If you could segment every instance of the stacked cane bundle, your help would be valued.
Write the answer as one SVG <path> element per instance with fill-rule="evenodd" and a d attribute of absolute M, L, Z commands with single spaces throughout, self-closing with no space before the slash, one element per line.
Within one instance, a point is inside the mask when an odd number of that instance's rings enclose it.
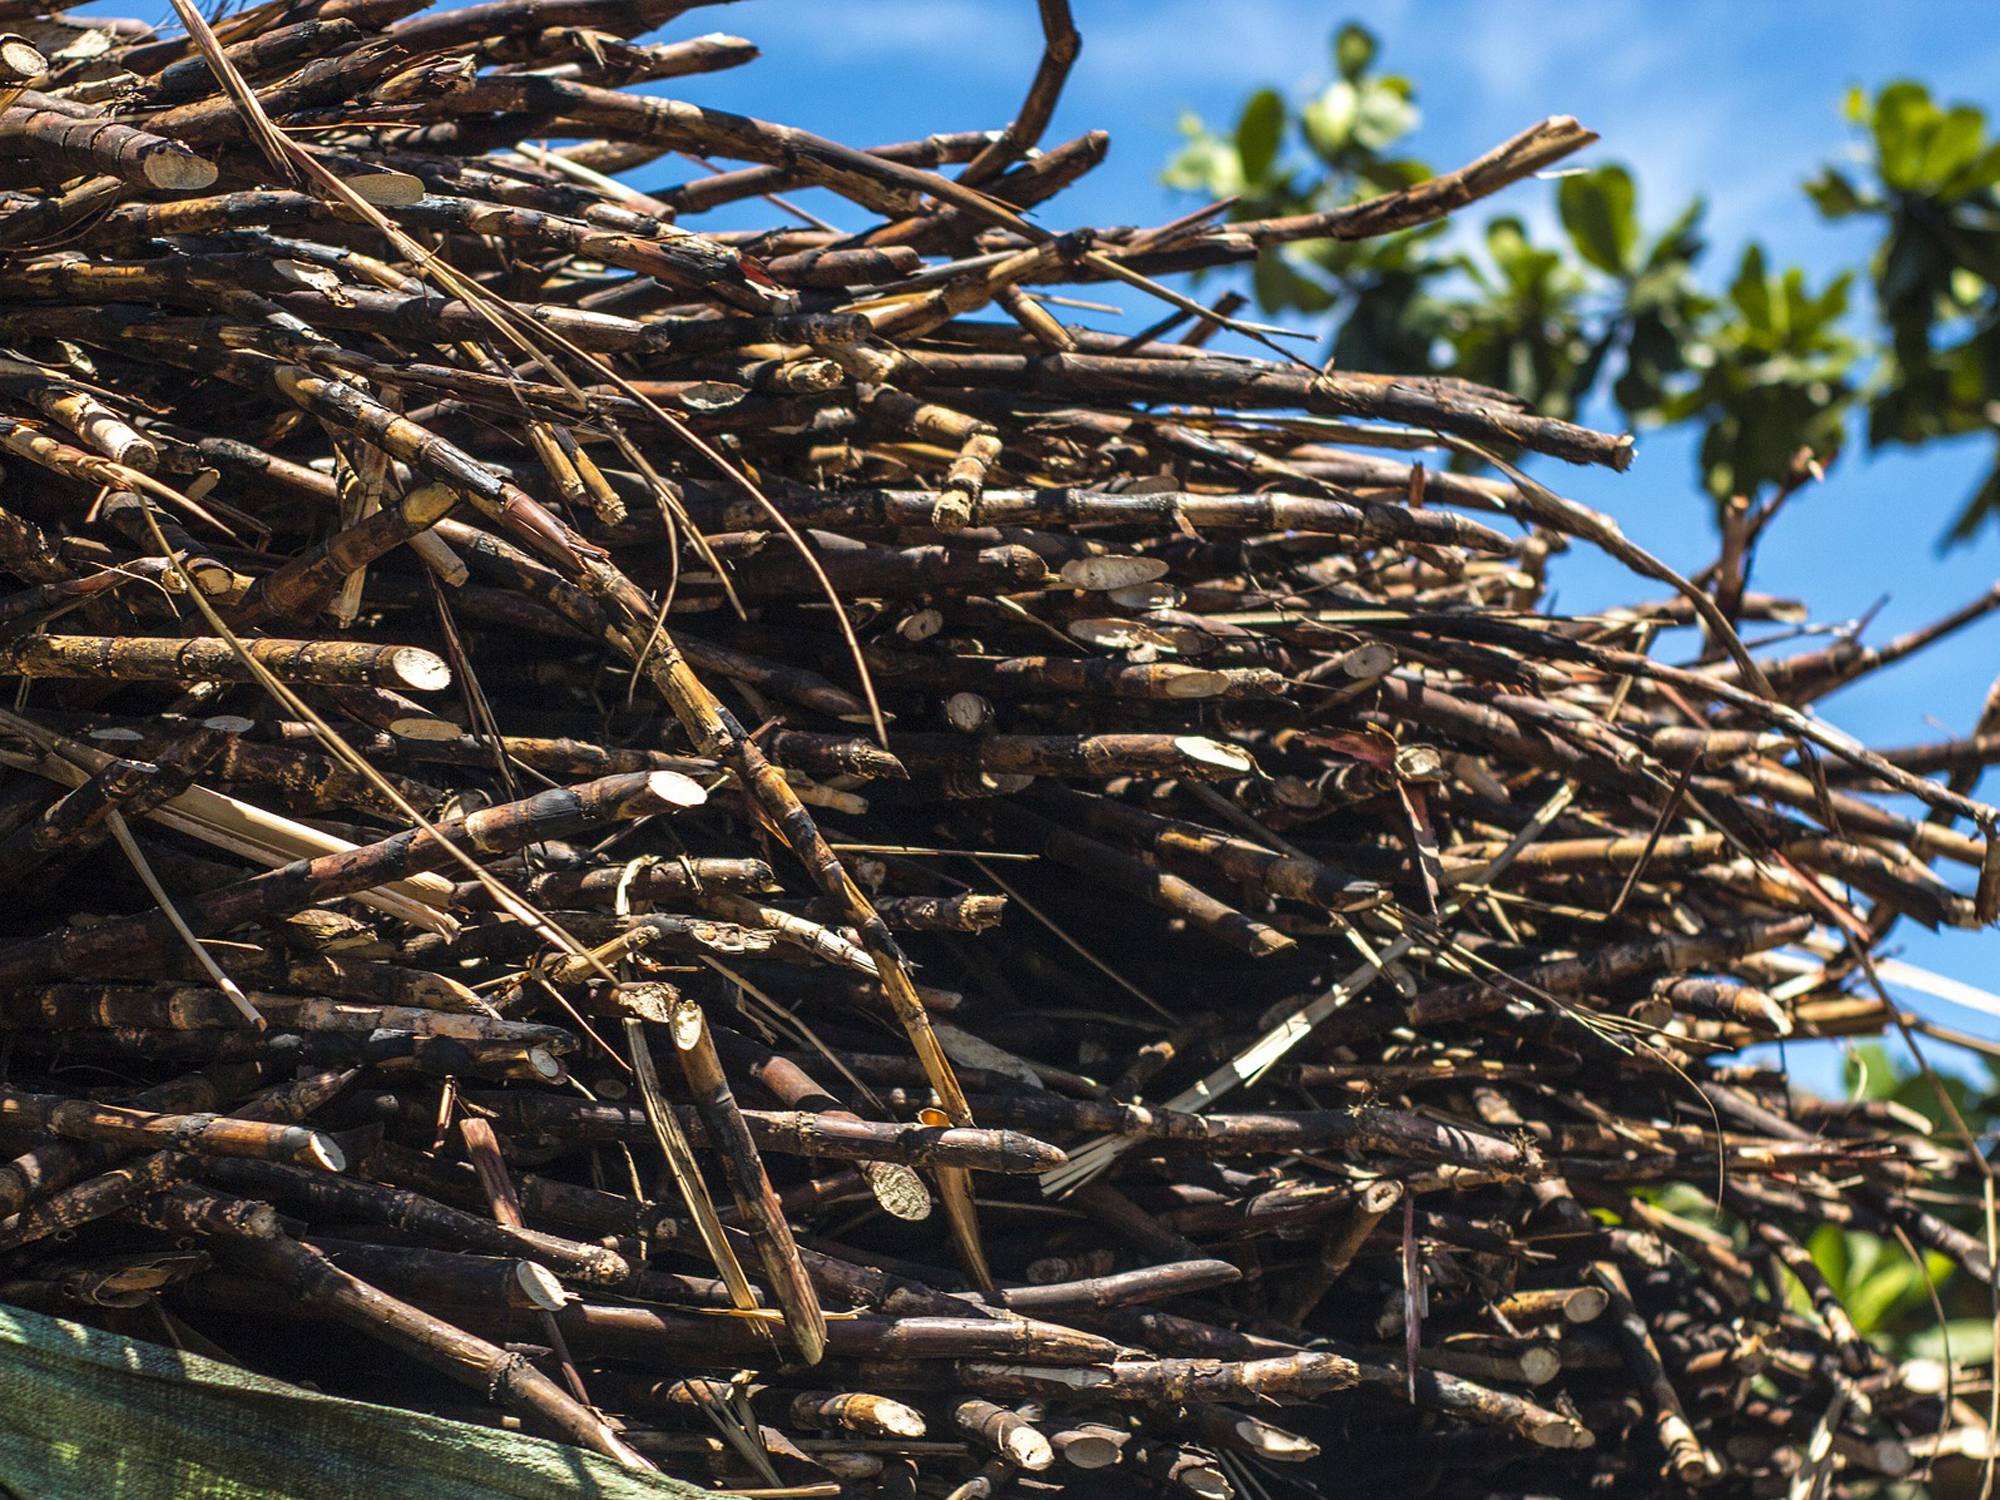
<path fill-rule="evenodd" d="M 1808 713 L 1810 703 L 1994 608 L 1996 594 L 1901 642 L 1752 657 L 1737 628 L 1801 616 L 1744 586 L 1743 556 L 1785 496 L 1737 519 L 1721 563 L 1689 581 L 1511 465 L 1523 453 L 1622 469 L 1632 447 L 1462 382 L 1319 370 L 1156 279 L 1314 237 L 1361 238 L 1423 223 L 1543 168 L 1592 138 L 1553 119 L 1446 177 L 1326 216 L 1055 235 L 1026 216 L 1102 158 L 1103 135 L 1039 148 L 1076 43 L 1062 0 L 1044 0 L 1048 53 L 1012 126 L 864 150 L 637 88 L 751 60 L 741 39 L 639 40 L 690 6 L 658 0 L 507 0 L 427 12 L 404 0 L 276 0 L 182 35 L 11 5 L 0 129 L 0 658 L 23 686 L 0 725 L 0 1003 L 7 1025 L 0 1243 L 5 1297 L 371 1398 L 500 1421 L 739 1490 L 800 1494 L 1268 1493 L 1358 1478 L 1455 1494 L 1870 1485 L 1969 1438 L 1966 1375 L 1893 1364 L 1863 1339 L 1803 1245 L 1822 1224 L 1889 1235 L 1991 1283 L 1991 1253 L 1961 1209 L 1989 1169 L 1965 1141 L 1920 1138 L 1898 1112 L 1805 1100 L 1738 1050 L 1769 1038 L 1867 1034 L 1896 1022 L 1870 958 L 1897 919 L 1977 928 L 2000 907 L 1993 810 L 1966 797 L 2000 735 L 1872 754 Z M 1574 541 L 1610 551 L 1650 599 L 1588 619 L 1538 611 L 1548 559 Z M 1064 321 L 1078 286 L 1156 294 L 1162 322 L 1111 332 Z M 706 234 L 702 212 L 762 198 L 774 228 Z M 783 196 L 811 186 L 845 200 L 831 225 Z M 1204 352 L 1223 327 L 1267 347 L 1262 357 Z"/>

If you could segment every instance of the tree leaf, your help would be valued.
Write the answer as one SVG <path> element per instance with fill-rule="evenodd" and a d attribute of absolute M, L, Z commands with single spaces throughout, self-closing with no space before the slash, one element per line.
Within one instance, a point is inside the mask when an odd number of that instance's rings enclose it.
<path fill-rule="evenodd" d="M 1954 196 L 1964 196 L 1985 188 L 1989 188 L 2000 182 L 2000 141 L 1987 146 L 1964 164 L 1944 187 Z"/>
<path fill-rule="evenodd" d="M 1232 145 L 1208 130 L 1202 119 L 1191 111 L 1180 116 L 1179 128 L 1186 141 L 1181 150 L 1169 160 L 1162 174 L 1162 180 L 1168 187 L 1202 194 L 1211 199 L 1236 196 L 1242 189 L 1238 156 Z"/>
<path fill-rule="evenodd" d="M 1287 116 L 1285 101 L 1277 91 L 1266 88 L 1254 94 L 1244 107 L 1237 127 L 1235 142 L 1242 178 L 1249 185 L 1261 184 L 1268 179 L 1281 143 Z"/>
<path fill-rule="evenodd" d="M 1947 196 L 1950 183 L 1979 156 L 1985 144 L 1985 117 L 1982 111 L 1967 105 L 1957 105 L 1938 116 L 1926 139 L 1919 172 L 1920 179 L 1931 191 Z"/>
<path fill-rule="evenodd" d="M 1908 1341 L 1907 1352 L 1909 1357 L 1944 1359 L 1948 1351 L 1952 1362 L 1961 1367 L 1975 1366 L 1991 1361 L 1995 1351 L 1993 1323 L 1987 1318 L 1953 1319 L 1942 1326 L 1935 1325 L 1917 1333 Z"/>
<path fill-rule="evenodd" d="M 1704 198 L 1697 197 L 1690 202 L 1659 236 L 1645 258 L 1645 269 L 1649 271 L 1661 270 L 1679 262 L 1683 271 L 1699 259 L 1706 247 L 1700 231 L 1707 204 Z"/>
<path fill-rule="evenodd" d="M 1923 184 L 1923 169 L 1928 141 L 1941 115 L 1925 86 L 1912 80 L 1900 80 L 1884 88 L 1876 97 L 1872 125 L 1878 156 L 1878 166 L 1885 183 L 1898 191 L 1915 191 Z"/>
<path fill-rule="evenodd" d="M 1773 327 L 1773 311 L 1762 246 L 1753 242 L 1744 250 L 1736 280 L 1732 283 L 1729 294 L 1732 303 L 1739 311 L 1751 332 L 1768 337 Z"/>
<path fill-rule="evenodd" d="M 1374 34 L 1357 23 L 1349 22 L 1339 29 L 1333 40 L 1333 56 L 1337 73 L 1350 83 L 1358 83 L 1377 55 L 1379 44 Z"/>
<path fill-rule="evenodd" d="M 1867 270 L 1875 293 L 1862 340 L 1850 305 L 1856 268 L 1816 284 L 1752 246 L 1737 252 L 1726 296 L 1703 290 L 1694 275 L 1704 248 L 1700 200 L 1655 237 L 1641 231 L 1633 175 L 1613 165 L 1563 177 L 1556 192 L 1562 235 L 1536 245 L 1518 215 L 1487 217 L 1482 238 L 1436 224 L 1369 243 L 1318 240 L 1259 258 L 1248 274 L 1265 308 L 1338 313 L 1333 349 L 1342 364 L 1394 373 L 1444 371 L 1513 391 L 1559 416 L 1607 397 L 1635 424 L 1699 423 L 1702 480 L 1714 493 L 1751 492 L 1782 474 L 1801 444 L 1825 460 L 1841 448 L 1857 410 L 1866 410 L 1868 443 L 1914 445 L 1994 429 L 2000 397 L 2000 139 L 1979 107 L 1940 103 L 1922 82 L 1908 79 L 1846 94 L 1846 115 L 1871 148 L 1862 164 L 1827 163 L 1803 187 L 1823 220 L 1868 220 L 1879 237 Z M 1372 72 L 1381 63 L 1379 38 L 1352 22 L 1331 37 L 1333 81 L 1302 104 L 1267 88 L 1248 98 L 1233 132 L 1214 133 L 1189 117 L 1167 182 L 1210 199 L 1238 194 L 1237 218 L 1312 212 L 1424 181 L 1427 167 L 1391 154 L 1420 119 L 1409 79 Z M 2000 467 L 1995 467 L 1955 523 L 1959 540 L 2000 521 Z M 1287 131 L 1296 118 L 1312 157 L 1287 156 Z"/>
<path fill-rule="evenodd" d="M 1562 221 L 1579 254 L 1592 265 L 1610 275 L 1623 276 L 1631 269 L 1640 234 L 1635 209 L 1636 195 L 1630 174 L 1620 166 L 1607 166 L 1561 179 L 1557 200 Z"/>
<path fill-rule="evenodd" d="M 1359 85 L 1358 105 L 1352 129 L 1354 143 L 1373 153 L 1380 153 L 1414 129 L 1419 119 L 1419 113 L 1410 98 L 1406 87 L 1398 87 L 1400 80 L 1369 80 Z"/>
<path fill-rule="evenodd" d="M 1329 165 L 1335 164 L 1350 146 L 1359 106 L 1359 94 L 1354 84 L 1337 80 L 1301 110 L 1301 121 L 1309 146 Z"/>
<path fill-rule="evenodd" d="M 1828 167 L 1804 185 L 1804 190 L 1822 217 L 1832 221 L 1862 212 L 1864 205 L 1862 198 L 1845 175 L 1832 167 Z"/>
<path fill-rule="evenodd" d="M 1968 500 L 1940 543 L 1941 550 L 1948 550 L 1971 540 L 2000 514 L 2000 463 L 1996 463 L 1979 487 Z"/>

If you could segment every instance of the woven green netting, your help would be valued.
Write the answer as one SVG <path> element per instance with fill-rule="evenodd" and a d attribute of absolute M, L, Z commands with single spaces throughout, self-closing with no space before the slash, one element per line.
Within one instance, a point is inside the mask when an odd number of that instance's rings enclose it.
<path fill-rule="evenodd" d="M 427 1500 L 682 1500 L 713 1493 L 673 1480 L 631 1473 L 604 1459 L 553 1442 L 306 1392 L 211 1360 L 21 1310 L 0 1306 L 0 1494 L 25 1500 L 377 1500 L 405 1496 Z"/>

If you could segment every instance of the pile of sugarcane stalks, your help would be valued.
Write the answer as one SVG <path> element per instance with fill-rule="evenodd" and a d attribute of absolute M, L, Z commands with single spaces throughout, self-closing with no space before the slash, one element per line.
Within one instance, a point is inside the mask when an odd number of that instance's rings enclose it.
<path fill-rule="evenodd" d="M 1812 714 L 1813 702 L 2000 605 L 2000 592 L 1886 647 L 1804 633 L 1796 607 L 1747 590 L 1744 559 L 1789 492 L 1731 514 L 1720 563 L 1688 580 L 1510 464 L 1525 454 L 1622 469 L 1633 449 L 1465 382 L 1322 370 L 1158 276 L 1246 262 L 1270 246 L 1417 226 L 1548 166 L 1593 138 L 1555 118 L 1437 180 L 1324 216 L 1053 234 L 1045 202 L 1101 159 L 1103 135 L 1039 146 L 1077 42 L 1062 0 L 1042 0 L 1048 52 L 1013 125 L 863 150 L 633 88 L 751 60 L 740 39 L 637 40 L 688 7 L 672 0 L 278 0 L 175 35 L 8 2 L 0 135 L 0 660 L 20 684 L 0 723 L 1 1296 L 348 1394 L 508 1424 L 737 1491 L 898 1496 L 1382 1493 L 1855 1494 L 1980 1447 L 1990 1375 L 1889 1359 L 1864 1338 L 1805 1248 L 1828 1225 L 1954 1264 L 1956 1312 L 1987 1305 L 1989 1168 L 1969 1136 L 1922 1136 L 1907 1112 L 1802 1098 L 1750 1045 L 1902 1028 L 1873 963 L 1898 921 L 1979 928 L 2000 909 L 1995 811 L 1967 796 L 2000 747 L 2000 698 L 1970 739 L 1874 754 Z M 1587 618 L 1539 610 L 1548 559 L 1574 543 L 1622 560 L 1648 602 Z M 1151 328 L 1078 326 L 1098 287 L 1159 302 Z M 772 228 L 702 234 L 702 212 L 759 199 Z"/>

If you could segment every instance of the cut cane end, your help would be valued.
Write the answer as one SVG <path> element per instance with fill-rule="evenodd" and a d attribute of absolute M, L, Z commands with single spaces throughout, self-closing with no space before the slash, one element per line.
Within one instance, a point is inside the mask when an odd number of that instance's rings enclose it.
<path fill-rule="evenodd" d="M 15 35 L 0 38 L 0 81 L 12 83 L 24 83 L 40 76 L 48 70 L 48 62 L 42 53 L 25 38 Z"/>
<path fill-rule="evenodd" d="M 1253 934 L 1249 946 L 1250 955 L 1257 958 L 1266 958 L 1293 951 L 1298 947 L 1295 939 L 1274 929 L 1266 928 Z"/>
<path fill-rule="evenodd" d="M 324 1136 L 314 1135 L 302 1152 L 310 1163 L 329 1173 L 340 1173 L 345 1171 L 348 1163 L 346 1153 L 336 1142 Z"/>
<path fill-rule="evenodd" d="M 1218 696 L 1227 691 L 1230 685 L 1230 678 L 1222 672 L 1192 669 L 1167 678 L 1163 684 L 1164 696 L 1173 699 L 1192 699 Z"/>
<path fill-rule="evenodd" d="M 117 441 L 111 453 L 113 461 L 148 474 L 157 471 L 161 457 L 159 446 L 143 436 L 134 435 Z"/>
<path fill-rule="evenodd" d="M 932 606 L 914 611 L 897 625 L 897 633 L 904 640 L 915 643 L 928 639 L 940 633 L 945 626 L 945 618 L 942 612 Z"/>
<path fill-rule="evenodd" d="M 1538 1446 L 1556 1449 L 1579 1450 L 1595 1446 L 1595 1438 L 1589 1430 L 1568 1419 L 1552 1415 L 1531 1425 L 1527 1435 Z"/>
<path fill-rule="evenodd" d="M 943 715 L 947 723 L 953 730 L 963 733 L 978 733 L 990 728 L 995 719 L 995 708 L 989 700 L 976 693 L 961 691 L 949 695 L 943 706 Z"/>
<path fill-rule="evenodd" d="M 1103 591 L 1113 603 L 1124 609 L 1135 611 L 1178 608 L 1185 603 L 1185 592 L 1169 583 L 1155 581 L 1148 583 L 1115 588 Z"/>
<path fill-rule="evenodd" d="M 1781 1038 L 1788 1037 L 1795 1031 L 1792 1017 L 1782 1004 L 1768 995 L 1755 991 L 1746 991 L 1742 997 L 1762 1020 L 1764 1027 L 1769 1034 Z"/>
<path fill-rule="evenodd" d="M 1275 1462 L 1306 1462 L 1318 1457 L 1322 1450 L 1317 1443 L 1286 1430 L 1246 1415 L 1238 1420 L 1234 1429 L 1237 1438 L 1260 1457 Z"/>
<path fill-rule="evenodd" d="M 882 1398 L 876 1400 L 869 1408 L 869 1421 L 889 1436 L 915 1440 L 925 1437 L 928 1430 L 927 1424 L 920 1412 L 902 1403 Z"/>
<path fill-rule="evenodd" d="M 1350 650 L 1339 662 L 1342 674 L 1353 680 L 1368 680 L 1382 676 L 1395 667 L 1398 661 L 1398 655 L 1394 648 L 1379 642 L 1367 642 Z"/>
<path fill-rule="evenodd" d="M 387 668 L 395 686 L 413 691 L 441 691 L 450 685 L 452 678 L 450 668 L 442 657 L 421 647 L 399 647 L 389 654 Z"/>
<path fill-rule="evenodd" d="M 1137 587 L 1157 582 L 1170 570 L 1164 559 L 1130 556 L 1101 556 L 1074 559 L 1061 567 L 1060 576 L 1064 582 L 1077 589 L 1097 592 Z"/>
<path fill-rule="evenodd" d="M 1533 1345 L 1521 1351 L 1518 1358 L 1522 1379 L 1532 1387 L 1546 1384 L 1562 1372 L 1561 1358 L 1554 1348 L 1546 1345 Z"/>
<path fill-rule="evenodd" d="M 688 1052 L 700 1045 L 704 1031 L 704 1016 L 698 1003 L 688 999 L 684 999 L 673 1007 L 668 1025 L 672 1039 L 677 1051 Z"/>
<path fill-rule="evenodd" d="M 551 1083 L 563 1082 L 568 1076 L 567 1069 L 559 1057 L 544 1047 L 534 1047 L 529 1049 L 526 1055 L 527 1066 L 540 1081 Z"/>
<path fill-rule="evenodd" d="M 1053 1447 L 1045 1436 L 1031 1429 L 1022 1428 L 1009 1433 L 1003 1443 L 1009 1459 L 1023 1469 L 1037 1473 L 1052 1466 L 1055 1458 Z"/>
<path fill-rule="evenodd" d="M 707 800 L 707 793 L 698 782 L 679 772 L 659 770 L 647 775 L 646 788 L 649 795 L 663 804 L 676 807 L 691 808 L 702 806 Z"/>
<path fill-rule="evenodd" d="M 1583 1287 L 1577 1289 L 1566 1298 L 1562 1307 L 1563 1318 L 1574 1324 L 1584 1324 L 1594 1321 L 1606 1311 L 1609 1305 L 1609 1295 L 1600 1287 Z"/>
<path fill-rule="evenodd" d="M 143 172 L 148 182 L 157 189 L 170 192 L 191 192 L 205 190 L 217 181 L 219 174 L 215 164 L 182 148 L 154 153 L 144 163 Z"/>
<path fill-rule="evenodd" d="M 386 726 L 392 737 L 419 742 L 435 743 L 454 742 L 463 737 L 464 731 L 451 721 L 428 716 L 408 716 L 391 719 Z"/>
<path fill-rule="evenodd" d="M 364 202 L 376 207 L 405 207 L 415 204 L 426 195 L 422 179 L 410 174 L 394 171 L 357 174 L 343 180 L 345 186 Z"/>
<path fill-rule="evenodd" d="M 862 1173 L 878 1205 L 893 1217 L 909 1222 L 920 1222 L 932 1215 L 934 1204 L 928 1189 L 918 1175 L 908 1167 L 892 1163 L 864 1163 Z"/>
<path fill-rule="evenodd" d="M 535 1262 L 521 1261 L 514 1267 L 515 1282 L 529 1302 L 536 1308 L 551 1312 L 559 1310 L 566 1305 L 569 1295 L 555 1274 Z"/>
<path fill-rule="evenodd" d="M 1178 754 L 1191 765 L 1227 774 L 1250 775 L 1257 773 L 1257 765 L 1250 753 L 1240 747 L 1201 736 L 1177 736 L 1173 743 Z"/>
<path fill-rule="evenodd" d="M 1110 1467 L 1118 1462 L 1121 1456 L 1121 1445 L 1109 1437 L 1092 1434 L 1071 1435 L 1063 1446 L 1062 1455 L 1066 1464 L 1079 1469 L 1090 1470 Z"/>
<path fill-rule="evenodd" d="M 1367 1185 L 1360 1194 L 1359 1207 L 1364 1212 L 1377 1215 L 1385 1214 L 1400 1202 L 1404 1191 L 1402 1183 L 1389 1179 L 1381 1179 Z"/>

